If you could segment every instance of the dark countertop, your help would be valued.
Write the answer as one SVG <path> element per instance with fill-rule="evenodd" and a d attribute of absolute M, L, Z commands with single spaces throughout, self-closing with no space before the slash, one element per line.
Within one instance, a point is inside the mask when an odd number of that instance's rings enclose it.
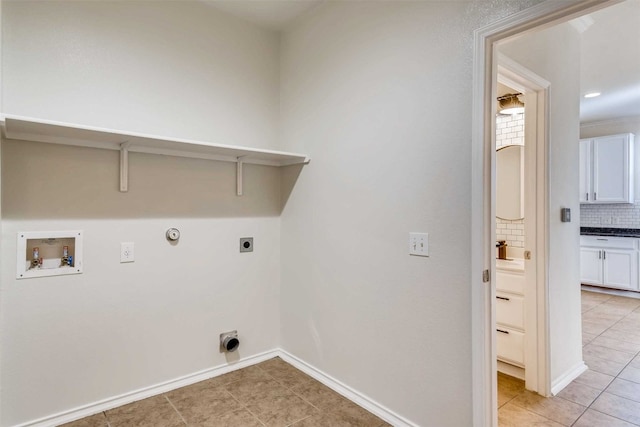
<path fill-rule="evenodd" d="M 580 227 L 580 235 L 597 235 L 604 236 L 627 237 L 640 237 L 640 229 L 622 228 L 591 227 Z"/>

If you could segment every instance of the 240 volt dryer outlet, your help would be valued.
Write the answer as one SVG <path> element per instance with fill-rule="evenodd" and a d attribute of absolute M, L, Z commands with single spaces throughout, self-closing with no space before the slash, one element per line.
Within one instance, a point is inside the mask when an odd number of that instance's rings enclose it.
<path fill-rule="evenodd" d="M 247 237 L 243 238 L 240 238 L 240 252 L 253 252 L 253 238 L 251 237 Z"/>

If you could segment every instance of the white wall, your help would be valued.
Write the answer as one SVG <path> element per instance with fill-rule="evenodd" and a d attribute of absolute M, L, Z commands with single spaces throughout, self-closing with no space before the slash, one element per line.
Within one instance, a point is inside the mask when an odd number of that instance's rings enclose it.
<path fill-rule="evenodd" d="M 238 328 L 242 345 L 233 358 L 250 356 L 279 346 L 279 319 L 281 176 L 276 168 L 246 165 L 244 197 L 235 196 L 235 164 L 131 153 L 130 157 L 130 192 L 118 193 L 118 152 L 5 140 L 2 145 L 2 260 L 0 312 L 1 386 L 0 426 L 11 426 L 108 398 L 226 363 L 227 359 L 218 350 L 218 333 Z M 3 112 L 134 131 L 274 148 L 278 127 L 278 37 L 198 3 L 167 2 L 3 2 Z M 84 229 L 84 275 L 15 280 L 17 231 Z M 136 262 L 132 264 L 119 264 L 120 242 L 135 241 Z M 172 247 L 163 236 L 168 227 L 178 227 L 183 235 L 178 245 Z M 255 252 L 239 254 L 239 237 L 254 236 Z"/>
<path fill-rule="evenodd" d="M 4 1 L 3 68 L 3 113 L 109 128 L 263 148 L 274 148 L 277 143 L 278 92 L 278 39 L 275 33 L 260 29 L 199 2 L 133 1 Z"/>
<path fill-rule="evenodd" d="M 132 155 L 131 167 L 137 177 L 127 195 L 116 192 L 118 167 L 112 152 L 87 149 L 77 154 L 73 148 L 21 142 L 4 141 L 2 159 L 4 190 L 2 232 L 2 288 L 2 426 L 8 426 L 111 397 L 226 363 L 226 358 L 218 350 L 218 333 L 238 328 L 242 344 L 236 357 L 246 357 L 278 347 L 279 336 L 280 228 L 277 206 L 262 199 L 280 200 L 278 170 L 267 167 L 246 167 L 245 196 L 234 199 L 234 166 L 190 159 L 173 159 L 150 155 Z M 84 271 L 83 275 L 15 280 L 16 236 L 19 231 L 69 230 L 84 229 Z M 119 264 L 120 242 L 135 241 L 136 261 L 132 264 Z M 239 237 L 254 236 L 255 252 L 239 254 Z M 163 235 L 169 227 L 179 228 L 183 236 L 175 247 L 168 243 Z M 168 193 L 151 189 L 152 184 Z M 177 194 L 174 202 L 166 194 Z M 120 199 L 111 205 L 102 204 L 116 199 Z M 71 193 L 78 190 L 76 201 Z"/>
<path fill-rule="evenodd" d="M 580 205 L 581 226 L 590 227 L 635 228 L 640 228 L 640 117 L 624 117 L 618 119 L 588 123 L 582 123 L 580 131 L 581 138 L 587 138 L 632 132 L 635 136 L 634 148 L 635 160 L 635 180 L 634 185 L 636 203 L 630 204 Z"/>
<path fill-rule="evenodd" d="M 471 341 L 470 236 L 472 31 L 510 11 L 501 2 L 487 8 L 477 3 L 451 2 L 326 2 L 282 36 L 282 110 L 285 149 L 307 152 L 313 158 L 312 166 L 302 174 L 284 210 L 282 220 L 282 347 L 421 426 L 471 426 Z M 430 258 L 408 256 L 408 232 L 429 232 Z"/>
<path fill-rule="evenodd" d="M 580 54 L 578 33 L 567 23 L 549 29 L 524 36 L 500 46 L 499 51 L 552 83 L 549 89 L 549 168 L 548 172 L 549 186 L 548 284 L 551 384 L 582 362 L 580 285 L 579 272 L 579 219 L 575 218 L 571 223 L 561 223 L 560 218 L 560 208 L 567 207 L 577 214 L 580 208 L 578 199 L 579 165 L 578 147 L 579 131 L 579 72 Z"/>

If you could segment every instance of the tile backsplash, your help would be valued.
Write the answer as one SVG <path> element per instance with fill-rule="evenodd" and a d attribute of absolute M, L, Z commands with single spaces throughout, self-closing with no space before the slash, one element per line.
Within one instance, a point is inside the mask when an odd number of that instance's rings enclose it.
<path fill-rule="evenodd" d="M 640 228 L 640 204 L 620 204 L 586 205 L 584 204 L 580 206 L 580 225 L 583 227 L 597 227 L 620 228 Z"/>
<path fill-rule="evenodd" d="M 524 145 L 524 113 L 509 115 L 497 115 L 496 120 L 496 147 L 497 149 L 503 146 L 510 145 Z"/>
<path fill-rule="evenodd" d="M 512 115 L 498 115 L 496 118 L 496 149 L 508 145 L 524 145 L 524 114 L 516 114 Z M 496 240 L 505 240 L 507 244 L 508 248 L 524 248 L 524 219 L 514 220 L 508 220 L 500 218 L 496 218 Z"/>
<path fill-rule="evenodd" d="M 496 240 L 505 240 L 508 247 L 515 247 L 524 248 L 524 220 L 507 220 L 499 218 L 496 218 Z"/>

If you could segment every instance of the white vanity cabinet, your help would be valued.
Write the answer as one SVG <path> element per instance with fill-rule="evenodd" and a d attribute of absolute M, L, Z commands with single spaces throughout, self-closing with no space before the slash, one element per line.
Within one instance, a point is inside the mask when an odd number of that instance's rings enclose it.
<path fill-rule="evenodd" d="M 525 282 L 524 269 L 516 267 L 506 268 L 500 268 L 499 262 L 496 269 L 496 335 L 498 360 L 521 368 L 525 367 L 524 352 L 524 340 L 525 336 L 524 317 L 524 288 Z"/>
<path fill-rule="evenodd" d="M 593 236 L 580 236 L 580 247 L 581 283 L 586 284 L 607 287 L 618 289 L 638 291 L 639 287 L 638 269 L 639 261 L 639 239 L 627 237 Z"/>
<path fill-rule="evenodd" d="M 580 203 L 588 204 L 634 203 L 633 179 L 634 175 L 634 135 L 629 133 L 580 140 Z"/>

